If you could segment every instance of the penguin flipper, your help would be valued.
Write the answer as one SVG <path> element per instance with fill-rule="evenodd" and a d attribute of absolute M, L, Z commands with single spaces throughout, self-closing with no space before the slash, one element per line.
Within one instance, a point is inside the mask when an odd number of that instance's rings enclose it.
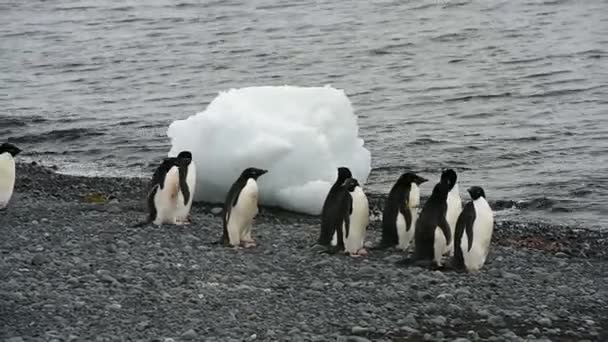
<path fill-rule="evenodd" d="M 471 248 L 473 240 L 473 225 L 475 218 L 475 213 L 473 201 L 466 204 L 463 210 L 460 214 L 458 218 L 456 224 L 455 231 L 454 256 L 455 266 L 460 267 L 464 266 L 463 252 L 461 248 L 461 243 L 463 235 L 466 232 L 468 240 L 468 251 Z"/>
<path fill-rule="evenodd" d="M 180 160 L 178 165 L 179 187 L 183 195 L 184 203 L 185 206 L 188 202 L 190 198 L 191 194 L 186 180 L 187 176 L 188 166 L 183 160 Z"/>
<path fill-rule="evenodd" d="M 441 216 L 438 221 L 438 225 L 441 230 L 442 230 L 445 237 L 446 243 L 446 245 L 450 245 L 452 239 L 450 227 L 446 220 L 445 216 Z"/>

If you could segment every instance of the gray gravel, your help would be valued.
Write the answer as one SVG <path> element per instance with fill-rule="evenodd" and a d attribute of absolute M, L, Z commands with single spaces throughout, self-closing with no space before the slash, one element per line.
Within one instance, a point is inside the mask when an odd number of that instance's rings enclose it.
<path fill-rule="evenodd" d="M 372 251 L 367 259 L 324 255 L 311 248 L 318 234 L 318 218 L 263 207 L 254 225 L 254 236 L 259 244 L 257 248 L 238 251 L 212 244 L 221 237 L 221 222 L 216 205 L 196 205 L 193 209 L 193 226 L 130 227 L 145 217 L 142 199 L 146 182 L 138 179 L 109 179 L 62 176 L 37 166 L 18 164 L 17 192 L 8 210 L 0 212 L 0 254 L 0 341 L 255 341 L 441 341 L 608 340 L 608 275 L 606 261 L 607 242 L 599 232 L 499 221 L 491 257 L 482 272 L 476 275 L 394 266 L 404 256 L 394 251 Z M 87 195 L 98 192 L 106 196 L 104 203 L 87 203 Z M 368 241 L 380 239 L 379 222 L 373 222 Z"/>

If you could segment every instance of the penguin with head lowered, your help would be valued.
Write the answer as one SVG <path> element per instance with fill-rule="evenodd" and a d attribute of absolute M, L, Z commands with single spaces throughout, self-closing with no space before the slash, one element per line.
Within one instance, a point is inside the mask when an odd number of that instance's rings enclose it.
<path fill-rule="evenodd" d="M 331 248 L 327 251 L 332 254 L 343 251 L 353 257 L 366 256 L 367 252 L 364 245 L 367 227 L 369 223 L 369 206 L 367 198 L 357 180 L 353 178 L 347 178 L 342 185 L 336 195 L 337 204 L 334 206 L 331 214 L 336 216 L 339 221 L 333 234 L 334 240 Z"/>
<path fill-rule="evenodd" d="M 418 216 L 417 212 L 420 202 L 420 193 L 419 186 L 428 180 L 412 172 L 402 173 L 391 189 L 385 204 L 382 219 L 382 238 L 379 246 L 375 247 L 375 249 L 389 248 L 394 246 L 403 251 L 407 250 L 410 243 L 414 236 L 415 226 Z"/>
<path fill-rule="evenodd" d="M 176 157 L 171 157 L 165 158 L 157 168 L 153 174 L 147 199 L 147 204 L 149 215 L 147 220 L 134 226 L 142 226 L 151 222 L 156 225 L 169 224 L 179 225 L 184 224 L 185 219 L 188 215 L 189 209 L 184 211 L 183 207 L 189 207 L 188 204 L 191 203 L 194 183 L 188 183 L 189 171 L 189 166 L 192 161 L 190 152 L 183 151 Z M 181 220 L 179 216 L 183 216 L 184 220 Z"/>
<path fill-rule="evenodd" d="M 485 191 L 480 186 L 473 186 L 467 190 L 471 197 L 471 201 L 466 204 L 457 221 L 455 233 L 454 266 L 458 269 L 465 269 L 470 272 L 478 272 L 485 263 L 489 250 L 493 232 L 494 218 L 493 212 L 485 197 Z"/>
<path fill-rule="evenodd" d="M 14 157 L 22 151 L 22 150 L 12 144 L 7 142 L 0 145 L 0 209 L 5 209 L 7 206 L 13 194 L 16 176 L 15 169 L 15 162 Z"/>
<path fill-rule="evenodd" d="M 187 151 L 182 151 L 177 155 L 178 163 L 178 167 L 180 182 L 186 181 L 184 184 L 180 183 L 180 187 L 183 190 L 178 193 L 176 213 L 176 220 L 178 224 L 188 224 L 192 222 L 190 214 L 196 183 L 196 167 L 194 161 L 193 161 L 191 152 Z"/>
<path fill-rule="evenodd" d="M 430 262 L 432 268 L 443 268 L 442 257 L 446 247 L 452 240 L 450 228 L 446 220 L 447 202 L 447 197 L 449 188 L 447 184 L 441 182 L 435 185 L 431 195 L 425 203 L 419 216 L 415 226 L 414 245 L 414 257 L 413 261 L 419 264 L 426 264 Z M 409 264 L 411 260 L 402 260 L 397 264 Z"/>
<path fill-rule="evenodd" d="M 321 226 L 320 235 L 317 242 L 320 245 L 325 246 L 329 246 L 332 240 L 332 236 L 336 230 L 336 226 L 341 223 L 341 217 L 335 213 L 341 204 L 338 199 L 341 195 L 340 192 L 342 191 L 341 187 L 346 179 L 352 177 L 351 171 L 346 167 L 339 167 L 337 170 L 337 178 L 327 194 L 322 208 L 321 217 Z"/>
<path fill-rule="evenodd" d="M 258 212 L 258 188 L 257 179 L 269 171 L 253 167 L 249 167 L 243 171 L 236 181 L 232 185 L 226 197 L 223 210 L 223 228 L 222 243 L 226 246 L 230 246 L 238 248 L 241 246 L 247 248 L 256 246 L 256 242 L 252 239 L 251 234 L 253 220 Z"/>
<path fill-rule="evenodd" d="M 440 182 L 447 184 L 449 189 L 447 200 L 447 204 L 446 219 L 449 225 L 453 237 L 454 235 L 456 222 L 462 210 L 462 201 L 459 192 L 459 187 L 457 181 L 457 174 L 453 169 L 449 169 L 442 172 Z M 453 242 L 446 246 L 446 250 L 444 251 L 444 255 L 453 255 L 454 240 L 451 241 Z"/>

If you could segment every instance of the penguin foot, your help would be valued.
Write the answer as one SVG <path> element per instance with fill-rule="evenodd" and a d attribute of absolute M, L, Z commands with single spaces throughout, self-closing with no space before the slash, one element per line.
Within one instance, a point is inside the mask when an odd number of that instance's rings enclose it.
<path fill-rule="evenodd" d="M 447 268 L 446 267 L 445 265 L 441 265 L 435 262 L 432 262 L 430 266 L 430 269 L 436 271 L 443 271 Z"/>
<path fill-rule="evenodd" d="M 361 248 L 355 253 L 349 253 L 351 257 L 363 257 L 368 255 L 368 253 L 366 249 L 365 248 Z"/>
<path fill-rule="evenodd" d="M 255 247 L 257 246 L 256 242 L 252 240 L 253 241 L 242 241 L 241 244 L 244 248 L 250 248 Z"/>

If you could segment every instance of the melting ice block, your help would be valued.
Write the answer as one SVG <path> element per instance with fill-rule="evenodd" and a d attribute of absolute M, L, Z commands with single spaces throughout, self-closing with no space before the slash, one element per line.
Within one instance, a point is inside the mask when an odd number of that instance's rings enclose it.
<path fill-rule="evenodd" d="M 168 156 L 174 156 L 183 150 L 191 150 L 197 169 L 197 183 L 194 201 L 223 202 L 231 185 L 245 168 L 252 166 L 267 169 L 268 173 L 259 178 L 260 204 L 274 206 L 298 212 L 316 215 L 320 214 L 325 196 L 336 178 L 338 166 L 347 166 L 363 186 L 371 170 L 371 156 L 358 135 L 357 119 L 349 100 L 343 91 L 330 87 L 263 86 L 233 89 L 219 94 L 205 110 L 182 120 L 175 120 L 169 127 L 167 133 L 172 145 Z"/>

